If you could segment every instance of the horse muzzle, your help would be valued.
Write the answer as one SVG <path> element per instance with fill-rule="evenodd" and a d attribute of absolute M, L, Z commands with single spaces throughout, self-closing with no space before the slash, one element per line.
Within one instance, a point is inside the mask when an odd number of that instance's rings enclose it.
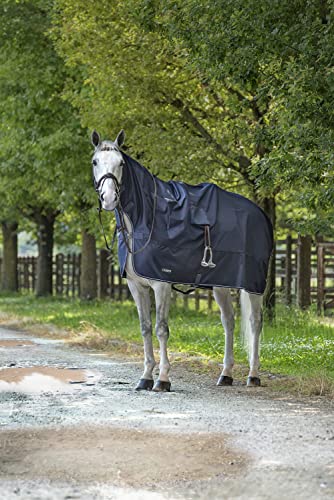
<path fill-rule="evenodd" d="M 108 211 L 112 211 L 116 209 L 119 203 L 119 197 L 116 192 L 112 193 L 108 192 L 103 192 L 99 194 L 99 196 L 100 200 L 102 209 Z"/>

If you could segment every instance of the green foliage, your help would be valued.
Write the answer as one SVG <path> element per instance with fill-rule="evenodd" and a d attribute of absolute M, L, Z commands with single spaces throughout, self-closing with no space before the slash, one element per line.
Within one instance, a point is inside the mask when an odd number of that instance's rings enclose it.
<path fill-rule="evenodd" d="M 91 204 L 93 198 L 89 168 L 84 168 L 90 160 L 89 136 L 81 126 L 78 117 L 69 103 L 63 100 L 64 86 L 69 74 L 47 35 L 51 25 L 51 2 L 27 0 L 23 1 L 5 0 L 0 7 L 0 20 L 2 28 L 0 35 L 0 109 L 3 118 L 0 127 L 0 152 L 2 217 L 6 219 L 6 212 L 16 210 L 27 217 L 34 218 L 36 213 L 63 212 L 71 207 L 72 213 L 81 208 L 81 204 Z"/>
<path fill-rule="evenodd" d="M 79 68 L 86 76 L 83 86 L 79 91 L 75 83 L 68 86 L 66 97 L 78 108 L 84 124 L 90 128 L 100 128 L 104 136 L 113 137 L 118 129 L 125 128 L 131 150 L 144 164 L 163 177 L 181 178 L 189 182 L 208 180 L 220 182 L 227 188 L 237 188 L 253 195 L 253 185 L 242 162 L 246 150 L 252 148 L 253 127 L 244 127 L 245 116 L 238 118 L 238 113 L 242 111 L 237 96 L 227 91 L 221 83 L 208 82 L 203 76 L 188 65 L 188 53 L 172 45 L 158 33 L 145 32 L 141 26 L 131 21 L 133 3 L 101 1 L 97 12 L 94 4 L 80 0 L 67 1 L 57 0 L 53 35 L 57 48 L 69 67 Z M 249 109 L 245 111 L 251 124 L 252 119 Z"/>
<path fill-rule="evenodd" d="M 262 359 L 265 360 L 265 365 L 270 365 L 270 369 L 274 371 L 284 368 L 284 372 L 289 374 L 315 372 L 323 370 L 334 378 L 334 322 L 329 320 L 327 324 L 317 317 L 313 311 L 303 311 L 293 308 L 280 307 L 275 322 L 273 326 L 267 325 L 264 330 L 261 352 Z"/>
<path fill-rule="evenodd" d="M 181 0 L 101 0 L 98 4 L 84 0 L 3 0 L 0 10 L 0 110 L 3 118 L 0 126 L 1 192 L 0 211 L 4 218 L 15 209 L 30 216 L 33 209 L 59 210 L 64 214 L 58 228 L 61 242 L 75 240 L 70 230 L 85 224 L 95 231 L 94 193 L 91 187 L 89 129 L 97 128 L 104 137 L 113 138 L 122 127 L 126 130 L 129 151 L 154 172 L 165 178 L 178 178 L 188 182 L 211 181 L 261 201 L 265 197 L 276 197 L 279 223 L 284 228 L 332 236 L 334 226 L 333 131 L 334 77 L 332 55 L 334 36 L 332 15 L 334 0 L 281 0 L 225 0 Z"/>
<path fill-rule="evenodd" d="M 160 33 L 177 46 L 188 52 L 189 65 L 197 69 L 211 81 L 219 81 L 242 96 L 241 104 L 252 108 L 258 117 L 253 143 L 256 147 L 251 158 L 250 174 L 260 192 L 269 194 L 282 193 L 278 200 L 294 200 L 290 205 L 293 209 L 292 220 L 295 227 L 305 232 L 320 232 L 332 236 L 334 227 L 333 198 L 333 107 L 334 101 L 332 48 L 334 39 L 333 20 L 333 0 L 313 0 L 305 3 L 299 0 L 272 1 L 268 0 L 229 0 L 222 2 L 207 0 L 200 2 L 196 0 L 145 0 L 132 2 L 137 22 L 148 30 Z"/>

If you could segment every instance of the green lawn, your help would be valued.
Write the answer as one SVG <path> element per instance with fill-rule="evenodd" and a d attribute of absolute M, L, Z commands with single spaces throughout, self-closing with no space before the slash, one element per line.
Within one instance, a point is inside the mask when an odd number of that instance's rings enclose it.
<path fill-rule="evenodd" d="M 313 311 L 304 312 L 278 304 L 275 323 L 271 325 L 265 322 L 261 350 L 261 369 L 275 373 L 307 377 L 324 377 L 334 383 L 334 323 L 325 322 L 317 317 Z M 34 322 L 51 324 L 78 333 L 82 332 L 92 336 L 96 335 L 141 343 L 136 308 L 132 302 L 95 301 L 90 303 L 56 298 L 36 299 L 30 295 L 0 295 L 0 312 L 19 318 L 30 318 Z M 224 349 L 224 336 L 218 312 L 212 312 L 185 310 L 179 306 L 173 306 L 170 317 L 170 327 L 171 333 L 169 346 L 172 351 L 184 352 L 218 360 L 222 360 Z M 237 322 L 235 347 L 236 363 L 247 364 L 246 356 L 239 340 L 239 323 Z"/>

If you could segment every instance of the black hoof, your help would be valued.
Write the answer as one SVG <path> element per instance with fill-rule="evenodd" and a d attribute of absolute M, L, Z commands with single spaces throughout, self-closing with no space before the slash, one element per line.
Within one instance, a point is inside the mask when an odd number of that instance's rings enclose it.
<path fill-rule="evenodd" d="M 260 378 L 256 377 L 248 377 L 247 382 L 247 387 L 257 387 L 261 386 L 261 383 Z"/>
<path fill-rule="evenodd" d="M 138 391 L 143 390 L 152 390 L 153 388 L 154 383 L 152 379 L 140 379 L 135 389 L 136 390 Z"/>
<path fill-rule="evenodd" d="M 169 382 L 158 380 L 157 380 L 153 388 L 153 391 L 158 392 L 170 392 L 171 387 L 171 383 Z"/>
<path fill-rule="evenodd" d="M 218 380 L 216 385 L 219 386 L 232 386 L 233 382 L 233 378 L 228 376 L 222 375 L 221 375 Z"/>

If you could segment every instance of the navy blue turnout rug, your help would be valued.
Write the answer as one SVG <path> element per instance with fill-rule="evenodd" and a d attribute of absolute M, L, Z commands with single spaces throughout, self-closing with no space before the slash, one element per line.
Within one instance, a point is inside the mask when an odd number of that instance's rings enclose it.
<path fill-rule="evenodd" d="M 264 212 L 256 204 L 242 196 L 224 190 L 213 184 L 205 183 L 194 186 L 181 182 L 170 181 L 166 182 L 152 176 L 149 171 L 132 158 L 123 153 L 124 162 L 120 201 L 124 212 L 131 221 L 133 233 L 132 251 L 133 265 L 135 273 L 142 277 L 171 283 L 205 287 L 228 287 L 242 289 L 252 293 L 262 294 L 265 289 L 269 259 L 273 249 L 273 232 L 271 222 Z M 118 251 L 121 273 L 125 277 L 125 266 L 128 251 L 122 233 L 118 231 Z M 117 223 L 120 224 L 120 212 L 116 210 Z M 156 207 L 154 211 L 154 200 L 156 195 Z M 150 241 L 152 222 L 154 223 Z M 139 251 L 149 241 L 143 251 Z"/>

